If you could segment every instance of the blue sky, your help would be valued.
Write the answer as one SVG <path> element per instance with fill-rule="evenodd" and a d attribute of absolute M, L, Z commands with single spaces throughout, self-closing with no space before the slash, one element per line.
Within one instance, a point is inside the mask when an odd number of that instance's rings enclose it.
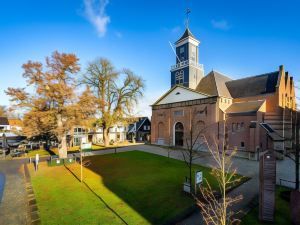
<path fill-rule="evenodd" d="M 296 1 L 271 0 L 231 1 L 169 0 L 133 1 L 111 0 L 107 1 L 91 0 L 54 0 L 50 1 L 24 0 L 22 1 L 1 1 L 0 14 L 0 105 L 6 105 L 10 104 L 3 91 L 8 87 L 23 87 L 25 83 L 22 74 L 21 65 L 28 60 L 42 60 L 56 50 L 75 53 L 80 59 L 81 67 L 85 68 L 88 62 L 98 57 L 105 57 L 111 60 L 117 68 L 127 67 L 131 69 L 145 80 L 146 84 L 145 96 L 137 110 L 141 114 L 151 115 L 149 106 L 162 94 L 170 88 L 170 66 L 175 63 L 175 57 L 169 45 L 169 41 L 173 43 L 184 33 L 185 10 L 187 5 L 191 8 L 190 21 L 190 28 L 194 35 L 201 41 L 200 48 L 200 63 L 204 64 L 206 74 L 213 68 L 233 78 L 237 78 L 277 70 L 279 65 L 284 64 L 286 69 L 294 76 L 296 80 L 300 80 L 300 16 L 299 11 L 300 3 Z"/>

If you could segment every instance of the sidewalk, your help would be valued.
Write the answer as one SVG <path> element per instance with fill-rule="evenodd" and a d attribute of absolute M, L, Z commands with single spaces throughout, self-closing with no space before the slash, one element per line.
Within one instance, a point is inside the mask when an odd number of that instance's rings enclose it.
<path fill-rule="evenodd" d="M 0 203 L 0 225 L 17 225 L 26 224 L 26 217 L 27 213 L 25 184 L 24 180 L 23 160 L 0 160 L 0 172 L 5 176 L 4 182 L 4 190 L 1 202 Z"/>

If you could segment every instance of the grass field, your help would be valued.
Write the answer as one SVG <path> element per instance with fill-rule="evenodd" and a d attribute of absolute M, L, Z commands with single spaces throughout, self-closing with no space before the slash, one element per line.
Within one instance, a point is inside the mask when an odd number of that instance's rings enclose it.
<path fill-rule="evenodd" d="M 50 156 L 50 153 L 47 151 L 43 149 L 38 149 L 40 150 L 32 150 L 28 152 L 26 157 L 35 157 L 36 154 L 39 154 L 39 156 Z"/>
<path fill-rule="evenodd" d="M 49 168 L 44 165 L 37 173 L 32 172 L 32 182 L 36 195 L 41 218 L 43 224 L 115 224 L 122 223 L 121 217 L 128 224 L 162 224 L 179 215 L 194 205 L 194 201 L 182 193 L 182 186 L 185 176 L 189 173 L 184 162 L 152 154 L 137 151 L 98 156 L 87 157 L 91 164 L 88 168 L 84 169 L 84 181 L 91 188 L 92 192 L 85 186 L 79 183 L 77 179 L 63 167 L 53 167 Z M 215 189 L 217 185 L 213 177 L 209 174 L 210 169 L 194 165 L 193 170 L 202 170 L 204 176 L 211 184 Z M 80 177 L 80 166 L 77 164 L 68 165 L 69 170 L 77 176 L 75 177 Z M 109 210 L 108 206 L 114 210 Z"/>
<path fill-rule="evenodd" d="M 125 142 L 117 143 L 113 145 L 106 146 L 102 145 L 92 145 L 92 151 L 105 150 L 110 149 L 114 149 L 116 148 L 130 146 L 135 145 L 139 145 L 139 143 L 133 143 L 126 141 Z M 73 146 L 75 147 L 71 147 L 68 149 L 68 153 L 75 153 L 79 152 L 79 146 Z M 56 148 L 52 148 L 51 151 L 57 155 L 58 155 L 58 149 Z"/>
<path fill-rule="evenodd" d="M 288 202 L 280 197 L 280 192 L 290 190 L 287 188 L 277 186 L 276 190 L 275 201 L 276 206 L 275 211 L 275 219 L 274 223 L 271 224 L 276 225 L 280 225 L 291 224 L 290 222 L 289 209 L 289 202 Z M 260 225 L 269 224 L 271 223 L 266 223 L 260 222 L 258 218 L 259 214 L 259 207 L 256 207 L 245 216 L 242 220 L 242 221 L 241 225 Z"/>

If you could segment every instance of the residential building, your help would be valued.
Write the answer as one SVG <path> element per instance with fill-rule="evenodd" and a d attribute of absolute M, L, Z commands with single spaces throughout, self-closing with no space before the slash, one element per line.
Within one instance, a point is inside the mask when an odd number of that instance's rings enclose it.
<path fill-rule="evenodd" d="M 75 126 L 71 132 L 69 132 L 69 134 L 67 138 L 69 146 L 79 146 L 81 142 L 82 143 L 86 143 L 103 144 L 103 130 L 101 127 L 93 129 L 87 129 L 81 126 Z M 115 143 L 122 142 L 126 140 L 126 135 L 127 131 L 126 126 L 122 125 L 115 125 L 109 129 L 109 142 L 111 143 Z"/>
<path fill-rule="evenodd" d="M 151 122 L 148 117 L 139 117 L 136 122 L 133 123 L 128 126 L 128 130 L 127 137 L 128 140 L 143 141 L 150 141 L 151 127 Z"/>

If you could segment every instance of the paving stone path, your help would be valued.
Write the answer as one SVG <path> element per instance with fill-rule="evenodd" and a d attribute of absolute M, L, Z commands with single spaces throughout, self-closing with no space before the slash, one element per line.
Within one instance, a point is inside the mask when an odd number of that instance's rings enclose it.
<path fill-rule="evenodd" d="M 27 215 L 25 183 L 24 178 L 24 173 L 23 160 L 0 160 L 0 172 L 4 178 L 0 180 L 1 184 L 0 185 L 0 190 L 4 182 L 4 189 L 2 198 L 0 202 L 0 225 L 16 225 L 27 224 Z"/>

